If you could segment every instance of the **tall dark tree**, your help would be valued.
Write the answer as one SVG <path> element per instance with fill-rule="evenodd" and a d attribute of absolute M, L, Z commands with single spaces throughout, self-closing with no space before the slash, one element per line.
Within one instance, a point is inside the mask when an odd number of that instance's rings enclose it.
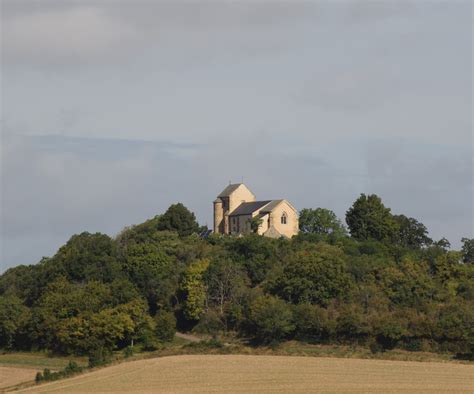
<path fill-rule="evenodd" d="M 384 241 L 392 239 L 396 233 L 396 225 L 391 213 L 390 208 L 385 207 L 380 197 L 374 194 L 370 195 L 361 194 L 361 196 L 356 200 L 352 206 L 346 213 L 346 221 L 350 231 L 351 236 L 359 240 L 363 240 L 372 239 L 380 241 Z"/>
<path fill-rule="evenodd" d="M 334 212 L 328 209 L 320 208 L 315 209 L 302 209 L 299 218 L 299 227 L 302 232 L 307 233 L 311 233 L 323 235 L 327 235 L 331 234 L 344 236 L 346 230 L 343 225 Z"/>
<path fill-rule="evenodd" d="M 199 226 L 197 222 L 194 213 L 190 212 L 182 203 L 178 203 L 170 206 L 166 212 L 160 217 L 158 224 L 158 230 L 176 231 L 180 236 L 187 236 L 192 234 L 198 232 Z"/>
<path fill-rule="evenodd" d="M 432 244 L 433 240 L 428 236 L 428 230 L 424 225 L 413 218 L 407 217 L 404 215 L 396 215 L 393 217 L 397 225 L 397 241 L 403 246 L 417 249 Z"/>
<path fill-rule="evenodd" d="M 464 238 L 462 238 L 461 241 L 463 243 L 461 253 L 462 251 L 463 257 L 463 262 L 466 263 L 470 264 L 474 264 L 474 239 Z"/>

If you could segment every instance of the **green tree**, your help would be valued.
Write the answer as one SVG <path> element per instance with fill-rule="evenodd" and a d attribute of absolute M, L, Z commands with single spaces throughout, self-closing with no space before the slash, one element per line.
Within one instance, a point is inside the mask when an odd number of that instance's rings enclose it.
<path fill-rule="evenodd" d="M 393 217 L 397 225 L 397 240 L 400 245 L 411 248 L 418 249 L 424 246 L 427 246 L 433 243 L 433 241 L 428 235 L 428 231 L 426 227 L 415 219 L 407 217 L 404 215 L 395 215 Z"/>
<path fill-rule="evenodd" d="M 464 238 L 462 238 L 461 241 L 463 243 L 461 251 L 463 255 L 463 262 L 469 264 L 474 264 L 474 239 Z"/>
<path fill-rule="evenodd" d="M 267 343 L 278 342 L 291 334 L 295 328 L 293 318 L 293 314 L 289 306 L 283 301 L 277 298 L 269 296 L 260 296 L 252 304 L 250 310 L 250 322 L 253 327 L 253 332 L 257 340 Z"/>
<path fill-rule="evenodd" d="M 173 312 L 162 310 L 157 313 L 154 319 L 155 323 L 155 329 L 156 335 L 159 340 L 163 342 L 171 342 L 174 338 L 176 331 L 176 318 Z"/>
<path fill-rule="evenodd" d="M 315 340 L 319 340 L 326 338 L 330 335 L 330 330 L 328 326 L 328 315 L 327 310 L 319 306 L 305 303 L 296 305 L 293 310 L 294 314 L 294 320 L 296 327 L 296 335 L 301 339 L 314 341 Z"/>
<path fill-rule="evenodd" d="M 302 232 L 324 235 L 332 234 L 338 236 L 345 236 L 346 231 L 343 225 L 333 211 L 324 208 L 308 209 L 305 208 L 301 210 L 299 218 L 299 227 Z"/>
<path fill-rule="evenodd" d="M 361 193 L 361 196 L 356 200 L 352 206 L 346 213 L 346 221 L 352 237 L 359 240 L 363 240 L 374 239 L 380 241 L 392 240 L 396 233 L 396 224 L 391 214 L 390 208 L 386 208 L 379 197 L 374 194 L 367 196 Z"/>
<path fill-rule="evenodd" d="M 257 234 L 259 229 L 263 223 L 263 219 L 258 216 L 257 216 L 250 218 L 250 225 L 251 231 L 255 234 Z"/>
<path fill-rule="evenodd" d="M 199 225 L 196 220 L 194 213 L 190 212 L 182 203 L 178 203 L 170 206 L 166 212 L 160 217 L 158 224 L 158 230 L 163 231 L 165 230 L 170 231 L 175 231 L 181 236 L 188 236 L 193 233 L 197 233 L 199 229 Z"/>
<path fill-rule="evenodd" d="M 312 303 L 326 306 L 332 299 L 344 296 L 348 291 L 350 284 L 350 277 L 346 271 L 346 264 L 344 255 L 338 247 L 328 245 L 323 243 L 318 243 L 313 250 L 305 250 L 299 251 L 289 256 L 282 269 L 277 271 L 274 277 L 269 279 L 267 286 L 271 292 L 292 303 Z"/>
<path fill-rule="evenodd" d="M 24 306 L 19 298 L 13 295 L 9 296 L 0 296 L 0 348 L 12 348 L 15 344 L 15 339 L 26 330 L 26 326 L 29 322 L 30 318 L 30 309 Z"/>
<path fill-rule="evenodd" d="M 78 281 L 99 280 L 105 282 L 110 282 L 123 276 L 120 265 L 117 260 L 117 248 L 115 242 L 107 235 L 98 233 L 92 234 L 84 232 L 80 234 L 72 236 L 66 244 L 58 250 L 54 257 L 47 262 L 49 266 L 53 267 L 55 271 L 64 274 L 70 281 Z"/>

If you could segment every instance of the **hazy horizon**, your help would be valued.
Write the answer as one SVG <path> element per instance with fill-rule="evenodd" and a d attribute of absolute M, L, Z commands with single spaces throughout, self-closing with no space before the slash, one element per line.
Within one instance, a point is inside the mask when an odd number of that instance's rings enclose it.
<path fill-rule="evenodd" d="M 1 1 L 2 40 L 1 135 L 1 237 L 0 272 L 15 265 L 36 263 L 44 256 L 50 256 L 74 234 L 84 231 L 117 234 L 124 226 L 134 225 L 165 211 L 168 206 L 180 201 L 193 211 L 201 224 L 212 225 L 212 202 L 229 181 L 244 181 L 259 199 L 287 198 L 297 209 L 321 207 L 331 209 L 344 221 L 345 212 L 361 193 L 376 193 L 395 214 L 406 214 L 426 224 L 433 239 L 447 238 L 456 249 L 462 237 L 473 238 L 472 31 L 472 3 L 467 1 L 445 2 L 263 2 L 31 1 Z"/>

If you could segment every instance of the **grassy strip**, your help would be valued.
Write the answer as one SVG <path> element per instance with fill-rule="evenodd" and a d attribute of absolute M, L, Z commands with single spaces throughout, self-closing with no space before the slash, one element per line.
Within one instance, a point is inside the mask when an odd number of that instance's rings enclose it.
<path fill-rule="evenodd" d="M 0 366 L 27 368 L 42 369 L 47 368 L 54 371 L 60 370 L 66 367 L 70 361 L 74 361 L 80 366 L 87 366 L 87 357 L 68 357 L 52 356 L 42 352 L 14 352 L 10 353 L 8 352 L 0 355 Z"/>

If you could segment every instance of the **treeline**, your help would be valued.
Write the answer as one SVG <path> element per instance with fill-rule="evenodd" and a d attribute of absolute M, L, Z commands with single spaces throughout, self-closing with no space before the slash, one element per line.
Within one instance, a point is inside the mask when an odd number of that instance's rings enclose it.
<path fill-rule="evenodd" d="M 333 212 L 322 208 L 302 210 L 300 218 L 301 233 L 292 239 L 271 239 L 252 234 L 243 237 L 211 236 L 203 240 L 198 234 L 202 231 L 192 214 L 181 204 L 172 205 L 163 215 L 123 230 L 115 239 L 103 234 L 83 233 L 72 237 L 54 256 L 34 265 L 11 268 L 0 277 L 0 347 L 7 349 L 47 349 L 58 353 L 88 355 L 92 365 L 100 364 L 115 349 L 127 349 L 134 343 L 145 349 L 154 349 L 173 338 L 176 328 L 214 335 L 238 335 L 256 345 L 295 339 L 316 343 L 359 343 L 377 352 L 396 347 L 414 351 L 452 352 L 460 357 L 472 359 L 474 354 L 474 239 L 463 239 L 462 251 L 450 251 L 448 240 L 431 240 L 426 227 L 415 219 L 391 213 L 377 196 L 361 195 L 346 213 L 347 229 Z"/>

